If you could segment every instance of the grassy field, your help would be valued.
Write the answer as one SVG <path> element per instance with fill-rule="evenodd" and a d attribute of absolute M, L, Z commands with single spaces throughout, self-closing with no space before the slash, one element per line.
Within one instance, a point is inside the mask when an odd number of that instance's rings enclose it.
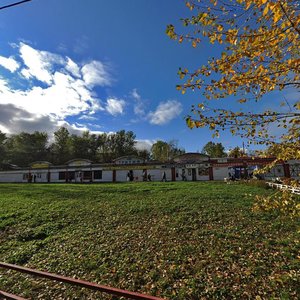
<path fill-rule="evenodd" d="M 263 188 L 238 184 L 228 185 L 216 182 L 198 183 L 181 182 L 153 183 L 141 183 L 78 185 L 0 184 L 0 261 L 8 262 L 121 288 L 147 293 L 169 299 L 299 299 L 300 292 L 299 233 L 299 222 L 271 214 L 251 212 L 255 194 L 267 194 L 272 192 Z M 0 270 L 0 289 L 34 299 L 113 299 L 98 293 L 79 288 L 73 288 L 65 284 L 54 284 L 48 281 L 9 271 Z"/>

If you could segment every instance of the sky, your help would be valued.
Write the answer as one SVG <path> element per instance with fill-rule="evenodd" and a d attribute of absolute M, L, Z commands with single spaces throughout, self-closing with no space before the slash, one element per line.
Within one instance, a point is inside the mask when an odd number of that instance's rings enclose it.
<path fill-rule="evenodd" d="M 95 133 L 114 132 L 124 129 L 135 133 L 138 147 L 149 149 L 156 140 L 168 141 L 177 140 L 179 146 L 190 152 L 200 151 L 208 141 L 220 142 L 228 149 L 238 146 L 242 147 L 242 140 L 227 133 L 222 134 L 219 139 L 212 139 L 212 132 L 207 129 L 189 129 L 186 125 L 184 117 L 190 113 L 191 105 L 201 102 L 201 94 L 189 92 L 183 95 L 176 89 L 176 84 L 182 83 L 177 74 L 179 67 L 196 68 L 206 62 L 208 58 L 218 54 L 219 49 L 206 43 L 202 43 L 195 49 L 189 44 L 179 44 L 169 39 L 165 32 L 167 24 L 180 24 L 180 18 L 188 16 L 189 12 L 182 0 L 34 0 L 26 3 L 0 11 L 0 130 L 8 134 L 39 131 L 47 132 L 50 136 L 61 126 L 67 127 L 71 132 L 80 134 L 84 129 Z M 0 6 L 15 2 L 14 0 L 0 0 Z"/>

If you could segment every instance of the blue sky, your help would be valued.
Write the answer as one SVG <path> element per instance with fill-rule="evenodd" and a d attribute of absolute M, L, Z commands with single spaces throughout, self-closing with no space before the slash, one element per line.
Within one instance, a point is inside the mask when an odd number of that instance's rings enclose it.
<path fill-rule="evenodd" d="M 184 96 L 176 90 L 176 84 L 180 83 L 177 73 L 179 67 L 195 68 L 205 63 L 210 56 L 217 55 L 218 49 L 208 44 L 204 43 L 195 49 L 188 44 L 179 44 L 169 39 L 165 34 L 166 24 L 178 24 L 181 17 L 188 16 L 189 12 L 183 1 L 167 0 L 88 0 L 34 0 L 25 4 L 0 11 L 1 46 L 0 51 L 0 130 L 9 133 L 16 133 L 22 131 L 46 131 L 50 135 L 60 126 L 64 125 L 72 132 L 79 132 L 87 129 L 93 132 L 114 132 L 122 129 L 134 131 L 140 144 L 149 147 L 158 139 L 168 141 L 174 139 L 187 151 L 198 151 L 209 141 L 222 142 L 227 149 L 237 146 L 242 146 L 242 140 L 225 133 L 218 139 L 212 139 L 209 129 L 190 130 L 185 123 L 184 118 L 190 111 L 191 105 L 201 101 L 201 94 L 187 92 Z M 1 0 L 1 5 L 14 2 Z"/>

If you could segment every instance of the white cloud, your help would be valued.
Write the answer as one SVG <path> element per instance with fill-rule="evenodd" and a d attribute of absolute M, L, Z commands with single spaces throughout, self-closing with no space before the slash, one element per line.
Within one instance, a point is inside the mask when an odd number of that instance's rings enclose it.
<path fill-rule="evenodd" d="M 32 114 L 22 109 L 17 107 L 12 104 L 0 104 L 0 130 L 6 133 L 14 133 L 24 131 L 29 132 L 38 131 L 42 131 L 51 132 L 54 127 L 55 129 L 57 123 L 54 119 L 49 116 L 44 116 Z"/>
<path fill-rule="evenodd" d="M 138 93 L 136 88 L 134 88 L 131 93 L 132 97 L 136 100 L 141 100 L 141 97 Z"/>
<path fill-rule="evenodd" d="M 83 79 L 88 86 L 93 87 L 97 85 L 102 86 L 107 86 L 111 85 L 112 81 L 111 77 L 108 71 L 108 67 L 101 62 L 99 61 L 93 61 L 83 66 L 81 70 L 83 75 Z"/>
<path fill-rule="evenodd" d="M 7 58 L 2 56 L 0 56 L 0 65 L 7 69 L 11 72 L 12 72 L 16 71 L 19 67 L 20 65 L 15 59 L 11 57 Z"/>
<path fill-rule="evenodd" d="M 23 60 L 26 68 L 21 71 L 21 73 L 26 79 L 35 78 L 49 85 L 52 83 L 53 79 L 52 75 L 52 71 L 54 64 L 65 64 L 64 59 L 60 56 L 56 54 L 50 53 L 51 52 L 37 50 L 26 44 L 20 42 L 20 56 Z"/>
<path fill-rule="evenodd" d="M 83 115 L 78 118 L 81 120 L 88 120 L 93 121 L 97 119 L 96 117 L 89 115 Z"/>
<path fill-rule="evenodd" d="M 145 114 L 145 104 L 141 97 L 136 88 L 132 90 L 131 95 L 134 99 L 135 100 L 134 107 L 134 111 L 135 115 L 140 116 L 138 117 L 143 117 Z"/>
<path fill-rule="evenodd" d="M 137 150 L 146 150 L 150 151 L 152 146 L 156 141 L 157 140 L 149 140 L 145 139 L 147 140 L 136 140 L 135 146 Z"/>
<path fill-rule="evenodd" d="M 73 76 L 80 78 L 81 77 L 80 70 L 79 66 L 71 59 L 68 57 L 67 56 L 67 61 L 66 70 L 70 72 Z"/>
<path fill-rule="evenodd" d="M 52 75 L 53 79 L 53 84 L 47 88 L 43 88 L 39 86 L 35 86 L 29 90 L 25 91 L 15 90 L 10 90 L 6 85 L 6 90 L 0 94 L 0 104 L 7 104 L 11 103 L 20 108 L 37 115 L 52 115 L 59 119 L 62 119 L 68 116 L 75 115 L 85 111 L 90 111 L 94 112 L 100 109 L 100 105 L 97 101 L 93 100 L 90 91 L 80 81 L 75 79 L 69 75 L 64 74 L 60 72 L 56 72 Z"/>
<path fill-rule="evenodd" d="M 1 128 L 8 132 L 14 133 L 23 130 L 40 130 L 51 131 L 50 126 L 53 130 L 68 117 L 82 115 L 90 116 L 104 109 L 93 88 L 96 84 L 102 86 L 111 82 L 111 75 L 103 64 L 99 61 L 88 62 L 85 64 L 79 64 L 75 62 L 68 57 L 45 51 L 38 50 L 24 43 L 23 42 L 13 48 L 19 52 L 14 59 L 2 60 L 2 65 L 9 61 L 10 65 L 6 65 L 11 71 L 15 71 L 17 66 L 21 66 L 22 59 L 24 63 L 20 73 L 15 73 L 16 78 L 21 87 L 18 89 L 10 85 L 9 78 L 0 77 L 0 105 L 7 113 L 5 119 L 3 113 L 1 114 L 0 123 Z M 118 102 L 108 102 L 107 109 L 110 113 L 115 114 L 122 113 L 125 105 L 124 101 Z M 76 126 L 75 130 L 82 130 Z M 81 70 L 85 71 L 81 75 Z"/>
<path fill-rule="evenodd" d="M 166 124 L 178 116 L 179 116 L 182 111 L 182 104 L 179 102 L 175 100 L 169 100 L 165 102 L 161 102 L 155 111 L 148 114 L 149 120 L 151 124 L 160 125 Z"/>
<path fill-rule="evenodd" d="M 0 131 L 3 133 L 10 134 L 10 130 L 6 127 L 0 124 Z"/>
<path fill-rule="evenodd" d="M 73 50 L 76 53 L 81 55 L 87 53 L 87 52 L 89 48 L 89 38 L 86 36 L 80 36 L 80 37 L 76 39 L 75 44 Z"/>
<path fill-rule="evenodd" d="M 107 103 L 106 108 L 107 112 L 114 116 L 118 115 L 119 114 L 123 114 L 125 106 L 125 104 L 126 104 L 124 100 L 122 100 L 110 98 L 111 99 L 107 99 Z"/>

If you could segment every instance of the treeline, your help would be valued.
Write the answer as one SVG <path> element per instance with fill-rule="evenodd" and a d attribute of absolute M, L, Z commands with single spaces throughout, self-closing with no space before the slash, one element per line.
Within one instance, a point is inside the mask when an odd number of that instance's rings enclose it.
<path fill-rule="evenodd" d="M 21 166 L 27 166 L 31 163 L 37 161 L 48 161 L 56 165 L 63 164 L 72 159 L 77 158 L 88 159 L 92 161 L 101 163 L 112 162 L 115 158 L 126 155 L 135 155 L 142 157 L 146 160 L 152 159 L 164 161 L 168 160 L 179 154 L 184 153 L 183 149 L 178 148 L 176 141 L 167 142 L 159 141 L 153 145 L 151 151 L 136 149 L 136 135 L 131 131 L 121 130 L 115 133 L 107 134 L 108 133 L 96 134 L 91 133 L 88 131 L 84 132 L 80 135 L 71 134 L 66 127 L 61 127 L 55 132 L 51 143 L 47 133 L 36 131 L 32 133 L 23 132 L 8 136 L 0 131 L 0 163 L 2 168 L 10 164 Z"/>
<path fill-rule="evenodd" d="M 110 133 L 94 134 L 86 131 L 79 135 L 71 134 L 66 127 L 61 127 L 55 132 L 52 139 L 44 132 L 35 131 L 34 133 L 21 132 L 21 133 L 8 136 L 0 131 L 0 169 L 4 169 L 11 164 L 22 167 L 27 166 L 33 162 L 38 161 L 48 161 L 56 165 L 64 164 L 68 161 L 77 158 L 88 159 L 94 162 L 105 163 L 109 163 L 119 157 L 126 155 L 136 155 L 148 160 L 168 161 L 181 154 L 185 153 L 184 149 L 178 146 L 178 142 L 174 140 L 167 142 L 160 140 L 153 144 L 150 150 L 140 150 L 136 148 L 136 135 L 131 131 L 121 130 L 115 133 Z M 202 149 L 201 153 L 205 154 L 211 157 L 224 157 L 228 156 L 235 157 L 245 156 L 244 151 L 238 147 L 233 148 L 230 152 L 226 152 L 224 146 L 220 143 L 214 143 L 210 141 Z"/>

